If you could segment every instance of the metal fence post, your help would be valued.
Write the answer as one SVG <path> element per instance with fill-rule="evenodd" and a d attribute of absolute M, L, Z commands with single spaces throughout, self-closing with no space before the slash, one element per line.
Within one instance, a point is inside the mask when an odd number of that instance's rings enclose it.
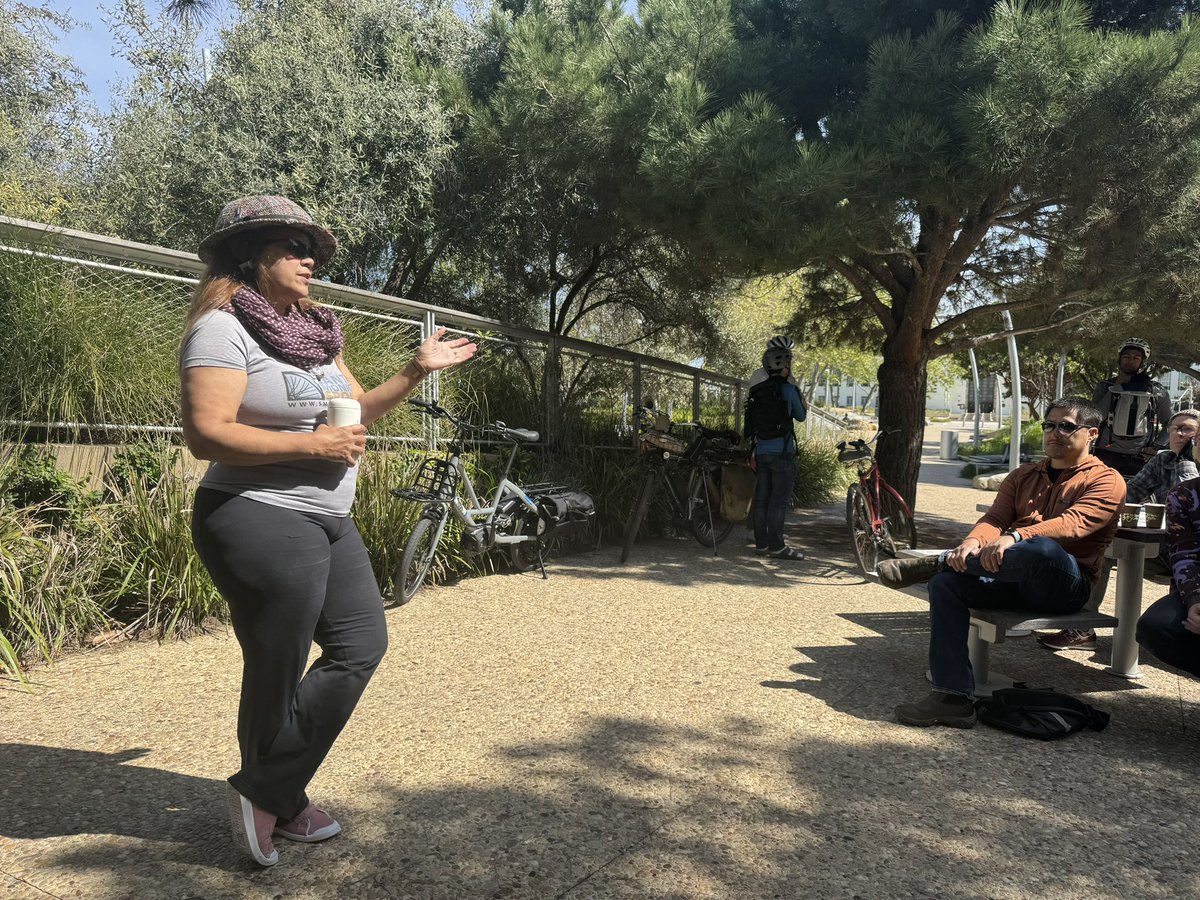
<path fill-rule="evenodd" d="M 635 361 L 633 365 L 632 404 L 632 420 L 634 424 L 631 440 L 632 446 L 637 447 L 639 437 L 637 433 L 636 420 L 637 410 L 641 408 L 643 402 L 642 395 L 642 367 L 640 361 Z"/>
<path fill-rule="evenodd" d="M 421 382 L 421 398 L 427 402 L 437 402 L 439 397 L 440 377 L 440 371 L 434 371 Z M 423 417 L 425 421 L 425 432 L 426 444 L 430 450 L 435 450 L 440 438 L 439 420 L 432 417 Z M 435 333 L 437 326 L 435 315 L 432 310 L 425 310 L 422 317 L 420 336 L 422 342 Z"/>
<path fill-rule="evenodd" d="M 692 388 L 692 421 L 701 422 L 701 386 L 699 374 L 694 374 Z"/>
<path fill-rule="evenodd" d="M 559 406 L 560 379 L 559 374 L 559 346 L 556 337 L 551 334 L 548 338 L 544 367 L 544 401 L 546 421 L 543 437 L 548 444 L 557 444 L 560 437 Z"/>

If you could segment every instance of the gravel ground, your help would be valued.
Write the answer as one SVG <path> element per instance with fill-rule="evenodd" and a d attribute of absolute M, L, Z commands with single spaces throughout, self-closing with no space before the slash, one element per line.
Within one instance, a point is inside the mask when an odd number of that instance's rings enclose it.
<path fill-rule="evenodd" d="M 224 630 L 172 645 L 140 644 L 74 656 L 37 673 L 34 693 L 0 682 L 0 896 L 18 898 L 483 898 L 1104 897 L 1200 896 L 1194 834 L 1200 687 L 1144 660 L 1142 681 L 1126 682 L 1103 673 L 1110 640 L 1102 635 L 1098 654 L 1056 656 L 1023 639 L 998 647 L 992 665 L 1024 680 L 1074 693 L 1114 714 L 1109 730 L 1042 745 L 992 730 L 904 729 L 892 717 L 892 706 L 922 694 L 928 616 L 920 600 L 864 582 L 850 563 L 840 505 L 794 514 L 790 536 L 811 555 L 804 563 L 763 562 L 732 538 L 717 559 L 684 540 L 646 543 L 621 567 L 615 547 L 558 561 L 545 582 L 537 574 L 488 577 L 423 592 L 410 606 L 387 613 L 392 647 L 355 716 L 310 789 L 344 823 L 343 835 L 319 845 L 284 844 L 275 868 L 261 871 L 231 847 L 220 802 L 223 780 L 237 764 L 233 732 L 239 664 L 236 642 Z M 917 523 L 933 545 L 961 532 L 983 495 L 954 482 L 957 465 L 929 460 L 923 471 Z M 926 453 L 935 453 L 938 427 L 929 429 Z"/>

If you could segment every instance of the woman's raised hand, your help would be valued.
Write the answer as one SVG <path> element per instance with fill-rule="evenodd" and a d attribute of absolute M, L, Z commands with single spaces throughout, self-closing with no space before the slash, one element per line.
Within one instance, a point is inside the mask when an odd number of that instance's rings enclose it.
<path fill-rule="evenodd" d="M 471 358 L 477 352 L 477 346 L 467 338 L 463 337 L 447 340 L 442 339 L 446 332 L 446 327 L 441 327 L 419 345 L 415 359 L 418 365 L 427 372 L 448 368 Z"/>

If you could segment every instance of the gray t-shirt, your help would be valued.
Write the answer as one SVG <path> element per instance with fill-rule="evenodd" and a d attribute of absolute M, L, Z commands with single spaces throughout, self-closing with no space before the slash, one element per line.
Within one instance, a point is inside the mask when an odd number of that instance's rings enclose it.
<path fill-rule="evenodd" d="M 216 311 L 201 316 L 185 336 L 181 352 L 181 368 L 216 367 L 246 371 L 248 378 L 245 394 L 237 414 L 237 423 L 279 432 L 298 433 L 310 432 L 326 420 L 329 397 L 351 397 L 351 385 L 334 363 L 306 370 L 280 361 L 267 354 L 232 314 Z M 240 495 L 274 506 L 339 517 L 348 515 L 353 502 L 358 468 L 329 460 L 297 460 L 246 467 L 212 462 L 201 482 L 203 487 Z"/>

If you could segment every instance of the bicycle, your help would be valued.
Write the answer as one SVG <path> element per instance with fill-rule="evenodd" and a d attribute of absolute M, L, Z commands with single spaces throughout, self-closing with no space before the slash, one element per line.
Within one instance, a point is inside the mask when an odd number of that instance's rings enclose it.
<path fill-rule="evenodd" d="M 858 481 L 847 489 L 846 518 L 856 559 L 864 575 L 875 576 L 880 554 L 896 557 L 900 550 L 916 548 L 917 532 L 911 509 L 901 495 L 883 478 L 870 446 L 880 437 L 878 431 L 871 441 L 858 440 L 838 442 L 838 461 L 844 464 L 857 464 Z"/>
<path fill-rule="evenodd" d="M 540 439 L 536 431 L 510 427 L 499 421 L 481 426 L 455 415 L 437 403 L 411 399 L 407 401 L 430 417 L 447 419 L 456 429 L 444 455 L 424 459 L 410 487 L 392 489 L 393 496 L 425 505 L 425 510 L 409 537 L 393 579 L 395 604 L 402 606 L 410 601 L 423 584 L 431 567 L 446 526 L 451 516 L 461 525 L 463 549 L 475 556 L 499 547 L 507 549 L 511 565 L 520 572 L 539 568 L 546 579 L 544 563 L 558 539 L 587 530 L 595 512 L 590 495 L 548 482 L 519 486 L 508 478 L 520 446 Z M 483 504 L 461 458 L 469 438 L 490 435 L 513 445 L 508 459 L 489 498 Z"/>
<path fill-rule="evenodd" d="M 651 403 L 638 409 L 639 448 L 645 467 L 641 489 L 625 531 L 620 562 L 626 562 L 652 501 L 659 492 L 660 485 L 665 485 L 664 499 L 676 520 L 687 522 L 693 535 L 702 546 L 717 548 L 733 529 L 734 524 L 720 515 L 721 466 L 738 458 L 734 446 L 740 439 L 736 433 L 710 429 L 697 422 L 672 424 L 665 416 L 655 414 Z M 676 426 L 694 429 L 693 437 L 687 441 L 672 432 Z M 687 471 L 686 485 L 681 488 L 681 471 Z"/>

